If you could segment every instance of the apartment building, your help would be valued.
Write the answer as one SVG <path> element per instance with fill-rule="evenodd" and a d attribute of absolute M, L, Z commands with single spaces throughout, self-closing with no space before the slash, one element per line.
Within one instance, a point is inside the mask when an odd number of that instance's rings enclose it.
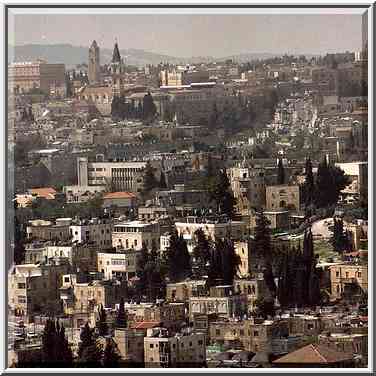
<path fill-rule="evenodd" d="M 51 221 L 39 220 L 31 220 L 28 225 L 26 229 L 27 239 L 30 240 L 36 239 L 41 240 L 56 240 L 65 241 L 69 240 L 70 236 L 69 225 L 64 222 L 57 220 L 55 223 Z"/>
<path fill-rule="evenodd" d="M 368 265 L 359 265 L 348 263 L 344 263 L 342 264 L 329 266 L 331 289 L 331 297 L 334 299 L 338 299 L 343 298 L 353 300 L 360 299 L 363 294 L 367 294 L 368 290 Z"/>
<path fill-rule="evenodd" d="M 125 250 L 121 252 L 111 253 L 107 253 L 99 252 L 97 255 L 97 270 L 102 273 L 105 279 L 108 280 L 115 278 L 120 279 L 124 278 L 128 280 L 136 275 L 137 267 L 137 260 L 139 256 L 140 251 L 130 250 Z"/>
<path fill-rule="evenodd" d="M 246 223 L 241 221 L 234 221 L 221 218 L 213 218 L 207 217 L 203 219 L 198 217 L 190 216 L 183 221 L 175 222 L 175 226 L 177 230 L 179 235 L 183 235 L 187 239 L 193 239 L 194 234 L 198 229 L 202 229 L 207 237 L 210 237 L 213 241 L 217 238 L 223 238 L 228 237 L 234 240 L 240 240 L 248 236 L 248 231 Z"/>
<path fill-rule="evenodd" d="M 106 308 L 114 308 L 121 298 L 125 298 L 126 289 L 125 288 L 124 283 L 116 280 L 107 281 L 101 280 L 85 280 L 81 281 L 79 275 L 73 274 L 65 274 L 61 276 L 62 284 L 60 290 L 60 299 L 63 301 L 64 313 L 68 314 L 93 312 L 101 305 Z"/>
<path fill-rule="evenodd" d="M 12 313 L 19 316 L 23 316 L 27 318 L 38 312 L 45 312 L 52 307 L 59 307 L 59 289 L 61 285 L 61 276 L 68 272 L 69 264 L 64 264 L 49 264 L 45 265 L 33 264 L 27 264 L 15 265 L 9 273 L 9 286 L 8 290 L 9 296 L 9 305 Z"/>
<path fill-rule="evenodd" d="M 55 95 L 64 97 L 66 95 L 65 74 L 65 64 L 49 64 L 45 61 L 39 60 L 35 62 L 19 62 L 13 63 L 8 66 L 9 82 L 9 87 L 11 92 L 19 94 L 26 93 L 33 89 L 39 89 L 48 95 Z"/>
<path fill-rule="evenodd" d="M 195 296 L 189 298 L 189 317 L 191 321 L 192 321 L 195 314 L 216 314 L 220 317 L 227 318 L 235 316 L 242 316 L 248 312 L 248 306 L 247 295 L 242 294 L 238 295 L 235 295 L 219 297 L 215 297 L 211 296 L 209 297 L 199 296 L 195 297 Z"/>
<path fill-rule="evenodd" d="M 94 218 L 90 220 L 80 220 L 72 222 L 69 227 L 69 230 L 72 242 L 83 243 L 93 243 L 100 247 L 107 248 L 111 248 L 112 240 L 113 223 L 109 220 L 105 219 Z"/>
<path fill-rule="evenodd" d="M 265 206 L 265 172 L 263 168 L 253 168 L 240 165 L 240 166 L 231 168 L 227 170 L 228 177 L 231 183 L 231 188 L 237 201 L 237 205 L 239 212 L 246 213 L 253 208 L 259 208 Z"/>
<path fill-rule="evenodd" d="M 195 334 L 187 332 L 183 333 L 179 333 L 174 336 L 170 335 L 166 328 L 153 328 L 147 331 L 147 335 L 144 339 L 144 359 L 145 367 L 153 367 L 157 368 L 169 366 L 170 367 L 187 366 L 196 367 L 204 364 L 206 360 L 206 351 L 205 336 L 202 334 Z"/>
<path fill-rule="evenodd" d="M 78 181 L 78 186 L 84 187 L 89 186 L 109 186 L 118 191 L 124 191 L 136 193 L 141 191 L 143 187 L 143 178 L 144 172 L 147 162 L 89 162 L 87 158 L 81 157 L 77 159 Z M 157 180 L 160 180 L 161 162 L 153 160 L 150 163 L 154 169 Z"/>
<path fill-rule="evenodd" d="M 112 246 L 119 250 L 129 249 L 140 250 L 144 244 L 149 248 L 154 246 L 158 247 L 160 234 L 159 224 L 155 222 L 151 223 L 138 221 L 131 221 L 117 224 L 114 226 L 112 236 Z"/>

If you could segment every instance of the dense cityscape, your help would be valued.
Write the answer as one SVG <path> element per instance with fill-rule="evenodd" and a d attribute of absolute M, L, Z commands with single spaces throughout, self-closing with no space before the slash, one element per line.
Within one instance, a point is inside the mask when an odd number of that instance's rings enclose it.
<path fill-rule="evenodd" d="M 8 197 L 10 246 L 13 256 L 8 261 L 8 367 L 162 367 L 233 368 L 368 367 L 368 156 L 367 43 L 361 51 L 330 53 L 321 56 L 285 55 L 242 62 L 230 59 L 190 64 L 162 62 L 141 67 L 128 64 L 115 35 L 111 61 L 101 61 L 101 46 L 94 40 L 88 42 L 87 60 L 74 67 L 38 59 L 11 62 L 8 67 L 8 141 L 9 179 L 12 194 Z"/>

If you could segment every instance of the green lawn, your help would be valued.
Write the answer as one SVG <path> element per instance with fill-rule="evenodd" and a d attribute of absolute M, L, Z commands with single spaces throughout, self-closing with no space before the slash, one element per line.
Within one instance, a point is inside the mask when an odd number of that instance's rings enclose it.
<path fill-rule="evenodd" d="M 315 254 L 319 254 L 319 261 L 322 262 L 328 261 L 329 258 L 334 258 L 332 259 L 338 258 L 338 253 L 334 252 L 332 246 L 328 241 L 322 240 L 316 240 L 318 241 L 314 241 L 314 248 Z"/>

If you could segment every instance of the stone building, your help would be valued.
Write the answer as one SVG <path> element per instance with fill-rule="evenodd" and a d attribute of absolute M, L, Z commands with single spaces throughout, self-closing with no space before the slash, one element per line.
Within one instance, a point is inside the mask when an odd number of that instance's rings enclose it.
<path fill-rule="evenodd" d="M 338 265 L 333 265 L 329 267 L 330 272 L 331 294 L 332 299 L 339 299 L 343 298 L 347 300 L 355 301 L 360 300 L 362 296 L 368 292 L 368 265 L 359 265 L 347 263 L 345 263 Z"/>
<path fill-rule="evenodd" d="M 137 264 L 137 259 L 139 255 L 138 251 L 130 250 L 132 251 L 126 251 L 114 253 L 105 253 L 101 252 L 97 254 L 98 261 L 97 270 L 103 273 L 104 278 L 108 280 L 115 278 L 121 279 L 123 277 L 127 280 L 135 276 L 136 272 Z"/>
<path fill-rule="evenodd" d="M 127 222 L 116 224 L 113 231 L 112 236 L 112 246 L 119 250 L 126 249 L 140 250 L 144 243 L 150 250 L 153 246 L 157 247 L 159 243 L 160 232 L 158 223 L 150 223 L 138 221 L 130 221 L 132 222 Z"/>
<path fill-rule="evenodd" d="M 62 285 L 60 289 L 60 299 L 62 300 L 65 314 L 73 314 L 78 312 L 83 313 L 93 312 L 101 305 L 106 308 L 114 308 L 121 298 L 125 298 L 126 290 L 123 283 L 118 281 L 88 280 L 80 281 L 80 277 L 75 274 L 66 274 L 62 276 Z"/>
<path fill-rule="evenodd" d="M 274 211 L 287 210 L 298 211 L 300 208 L 300 195 L 299 186 L 295 185 L 294 186 L 284 185 L 278 185 L 274 186 L 266 186 L 266 209 L 269 211 Z"/>
<path fill-rule="evenodd" d="M 179 366 L 194 367 L 199 367 L 204 365 L 206 360 L 206 351 L 205 336 L 202 334 L 196 334 L 187 332 L 171 336 L 165 328 L 155 328 L 148 330 L 147 336 L 144 339 L 144 362 L 146 367 L 175 367 Z"/>
<path fill-rule="evenodd" d="M 265 206 L 265 173 L 263 168 L 259 168 L 255 169 L 250 167 L 241 166 L 228 169 L 227 173 L 228 173 L 231 184 L 231 188 L 237 201 L 237 206 L 240 213 L 248 213 L 253 208 L 259 208 Z"/>
<path fill-rule="evenodd" d="M 8 66 L 9 81 L 8 84 L 9 89 L 12 93 L 23 94 L 28 92 L 33 89 L 39 89 L 48 95 L 65 97 L 66 93 L 65 76 L 65 64 L 50 64 L 43 60 L 39 60 L 35 62 L 19 62 L 13 63 Z"/>
<path fill-rule="evenodd" d="M 96 41 L 94 40 L 89 50 L 89 55 L 88 74 L 89 84 L 98 84 L 100 81 L 100 49 Z"/>
<path fill-rule="evenodd" d="M 46 312 L 52 307 L 58 310 L 59 304 L 59 289 L 61 285 L 61 278 L 68 270 L 70 266 L 66 263 L 58 265 L 50 264 L 45 265 L 33 264 L 27 264 L 15 265 L 11 270 L 9 274 L 9 298 L 8 300 L 11 312 L 17 316 L 23 316 L 26 320 L 34 314 L 38 312 Z"/>

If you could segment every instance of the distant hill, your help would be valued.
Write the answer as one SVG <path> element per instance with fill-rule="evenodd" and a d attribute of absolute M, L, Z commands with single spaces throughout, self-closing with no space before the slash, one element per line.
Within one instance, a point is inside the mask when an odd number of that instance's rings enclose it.
<path fill-rule="evenodd" d="M 88 47 L 76 46 L 68 44 L 55 44 L 51 45 L 29 44 L 9 48 L 8 62 L 19 61 L 26 61 L 35 60 L 39 58 L 46 60 L 51 63 L 63 63 L 69 67 L 88 62 Z M 213 60 L 213 58 L 207 57 L 181 58 L 145 51 L 141 49 L 125 49 L 120 51 L 122 56 L 126 59 L 127 64 L 131 65 L 142 66 L 149 64 L 157 64 L 161 62 L 178 63 L 194 63 Z M 102 64 L 110 62 L 112 55 L 112 49 L 102 48 L 100 51 Z"/>
<path fill-rule="evenodd" d="M 39 58 L 46 60 L 51 63 L 63 63 L 68 67 L 72 67 L 76 65 L 88 62 L 88 47 L 79 46 L 75 46 L 68 44 L 54 44 L 50 45 L 32 44 L 18 45 L 13 48 L 9 46 L 8 62 L 17 61 L 26 61 L 35 60 Z M 122 56 L 126 58 L 126 63 L 130 65 L 143 66 L 150 64 L 158 65 L 160 62 L 176 64 L 195 64 L 201 62 L 220 61 L 224 61 L 228 59 L 232 59 L 238 62 L 246 62 L 255 59 L 263 59 L 281 56 L 281 54 L 265 53 L 246 53 L 219 58 L 207 56 L 202 56 L 187 58 L 183 58 L 160 54 L 139 49 L 124 49 L 120 51 Z M 112 55 L 112 49 L 105 48 L 101 49 L 101 65 L 110 62 Z M 306 55 L 308 59 L 314 55 Z"/>

